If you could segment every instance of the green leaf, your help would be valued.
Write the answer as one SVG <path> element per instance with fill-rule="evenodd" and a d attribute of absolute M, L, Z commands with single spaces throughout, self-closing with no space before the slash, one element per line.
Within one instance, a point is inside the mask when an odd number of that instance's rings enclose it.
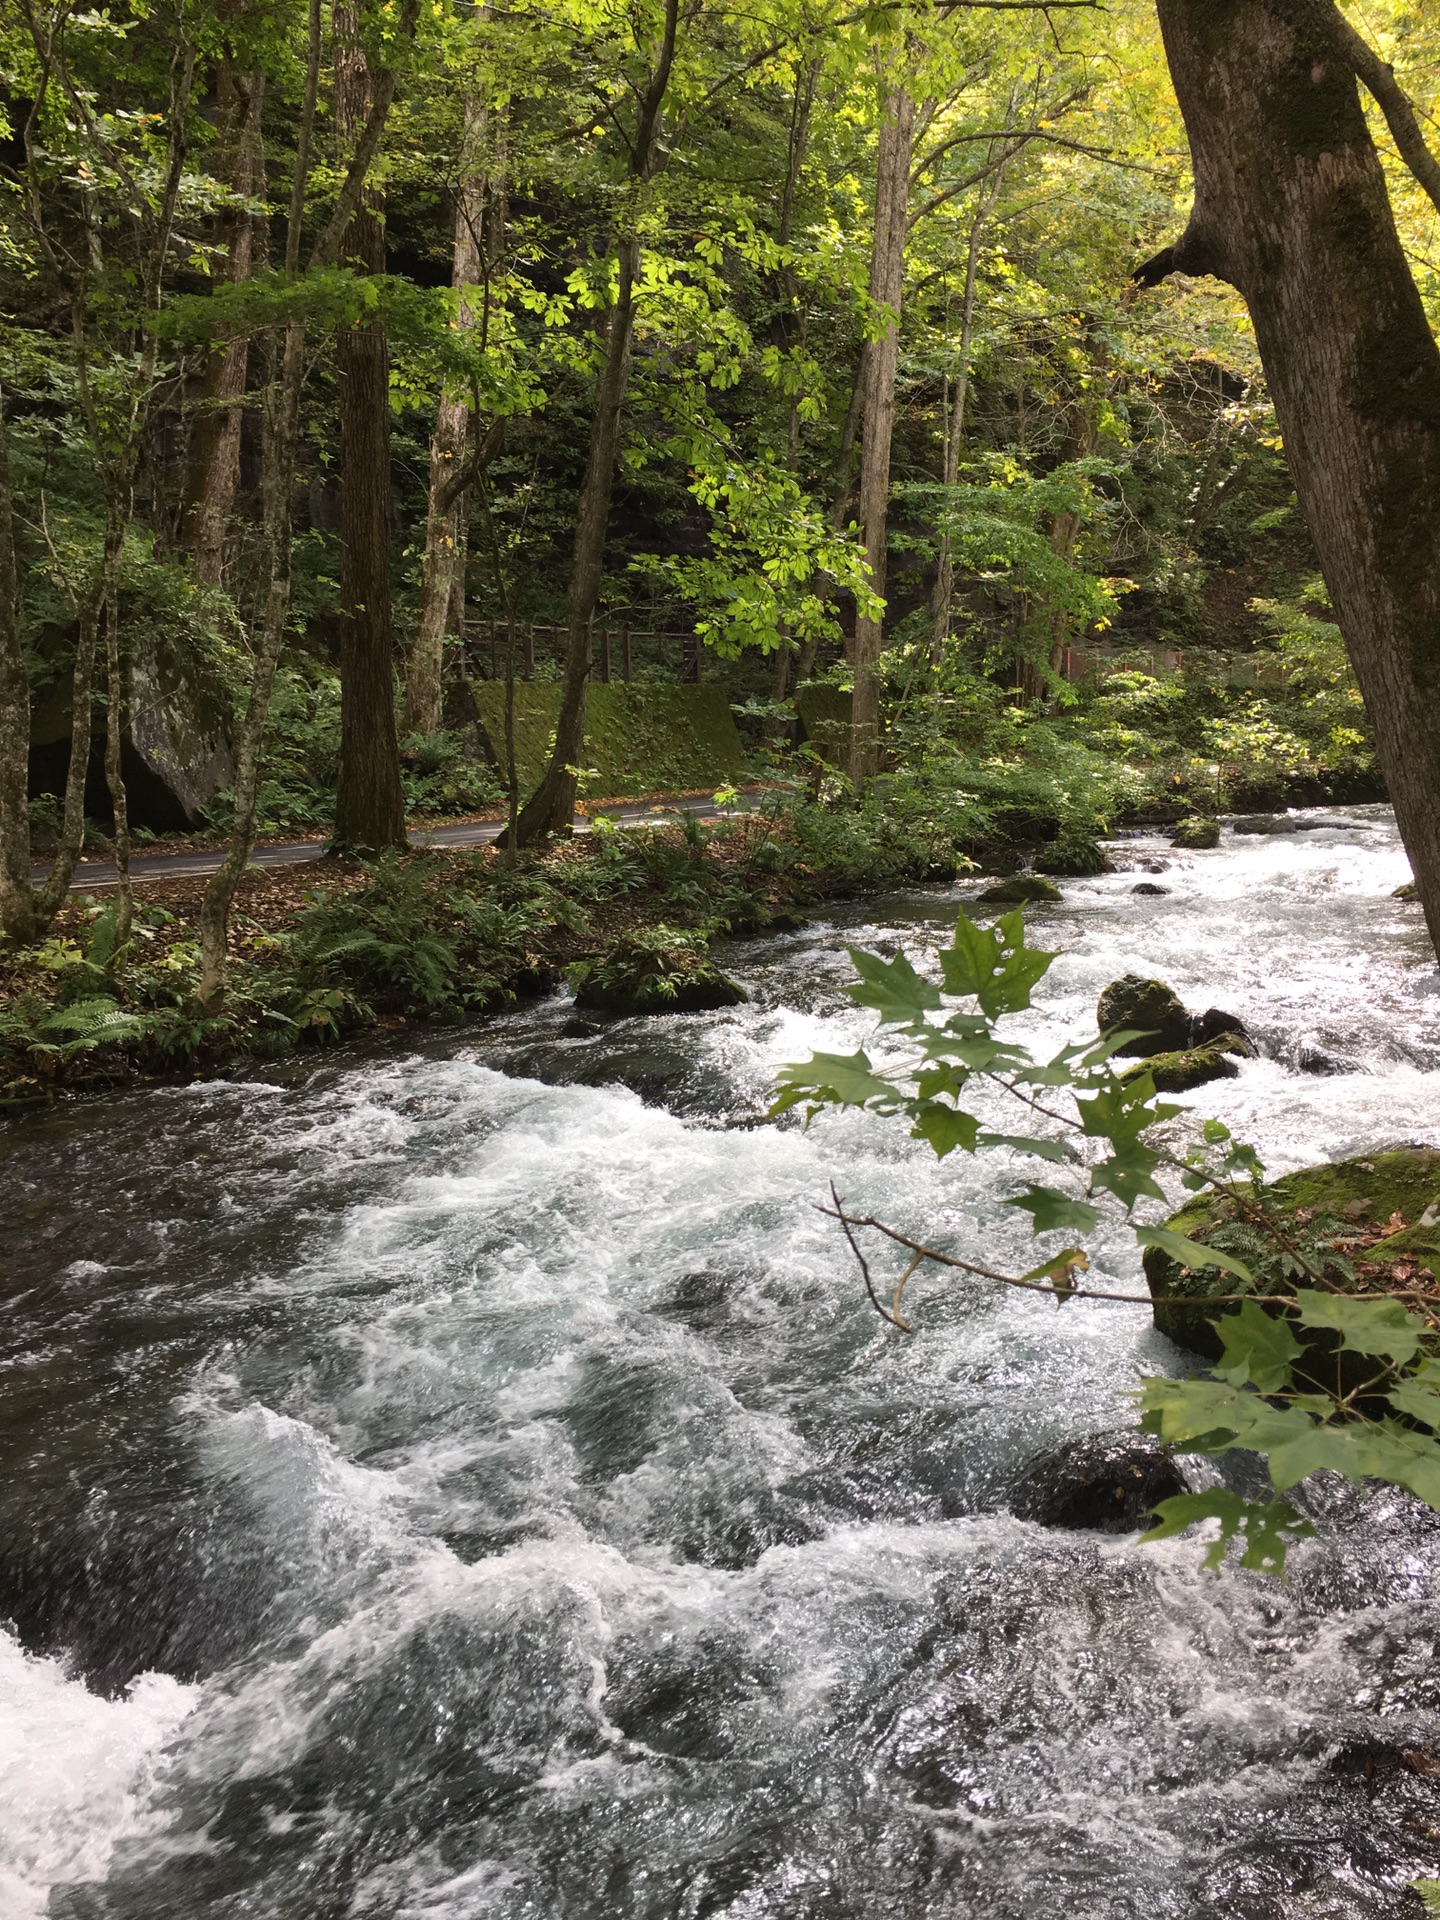
<path fill-rule="evenodd" d="M 1057 1306 L 1066 1304 L 1077 1290 L 1076 1275 L 1089 1269 L 1090 1261 L 1085 1252 L 1078 1248 L 1068 1248 L 1040 1266 L 1020 1277 L 1026 1280 L 1048 1279 L 1054 1287 Z"/>
<path fill-rule="evenodd" d="M 1007 1199 L 1004 1204 L 1032 1214 L 1032 1231 L 1036 1234 L 1058 1230 L 1083 1232 L 1092 1229 L 1103 1217 L 1101 1210 L 1083 1201 L 1077 1200 L 1057 1189 L 1042 1186 L 1028 1182 L 1026 1195 Z"/>
<path fill-rule="evenodd" d="M 932 1100 L 919 1103 L 911 1137 L 927 1140 L 941 1159 L 958 1147 L 970 1153 L 975 1150 L 979 1121 L 971 1114 L 942 1102 Z"/>
<path fill-rule="evenodd" d="M 986 1132 L 979 1136 L 979 1144 L 987 1147 L 1004 1146 L 1018 1153 L 1027 1154 L 1057 1163 L 1072 1161 L 1077 1157 L 1066 1142 L 1031 1136 L 1013 1136 Z"/>
<path fill-rule="evenodd" d="M 1160 1163 L 1158 1155 L 1146 1148 L 1135 1144 L 1118 1147 L 1109 1159 L 1098 1163 L 1090 1171 L 1091 1190 L 1109 1190 L 1129 1209 L 1142 1197 L 1165 1199 L 1164 1191 L 1152 1176 Z"/>
<path fill-rule="evenodd" d="M 778 1071 L 775 1082 L 783 1089 L 769 1110 L 772 1118 L 808 1098 L 814 1110 L 826 1104 L 864 1106 L 872 1100 L 885 1102 L 892 1110 L 900 1105 L 900 1095 L 893 1083 L 872 1073 L 868 1056 L 860 1049 L 850 1056 L 816 1053 L 807 1062 L 789 1064 Z"/>
<path fill-rule="evenodd" d="M 1164 1227 L 1151 1226 L 1135 1228 L 1136 1241 L 1143 1248 L 1154 1246 L 1161 1249 L 1182 1265 L 1196 1270 L 1213 1267 L 1234 1273 L 1247 1284 L 1256 1284 L 1251 1268 L 1237 1258 Z"/>
<path fill-rule="evenodd" d="M 1427 1333 L 1426 1323 L 1396 1300 L 1356 1298 L 1306 1289 L 1298 1295 L 1297 1317 L 1304 1326 L 1337 1330 L 1344 1348 L 1370 1355 L 1384 1356 L 1402 1365 L 1414 1359 Z"/>
<path fill-rule="evenodd" d="M 993 977 L 1000 946 L 995 929 L 981 929 L 962 913 L 958 915 L 951 947 L 941 951 L 940 957 L 946 992 L 956 996 L 978 996 Z"/>
<path fill-rule="evenodd" d="M 1440 1433 L 1440 1390 L 1419 1380 L 1412 1377 L 1403 1380 L 1385 1396 L 1398 1411 Z"/>
<path fill-rule="evenodd" d="M 939 989 L 931 982 L 922 978 L 903 953 L 888 960 L 860 949 L 850 948 L 849 953 L 860 979 L 859 983 L 847 987 L 846 991 L 857 1004 L 875 1009 L 879 1013 L 882 1024 L 909 1024 L 921 1022 L 926 1011 L 938 1010 L 944 1004 Z"/>
<path fill-rule="evenodd" d="M 1214 1371 L 1235 1386 L 1253 1385 L 1261 1393 L 1278 1393 L 1290 1385 L 1292 1365 L 1305 1349 L 1295 1338 L 1287 1320 L 1267 1311 L 1256 1302 L 1246 1300 L 1239 1309 L 1212 1322 L 1221 1336 L 1224 1352 Z"/>
<path fill-rule="evenodd" d="M 1156 1504 L 1156 1523 L 1141 1539 L 1146 1543 L 1174 1537 L 1205 1520 L 1218 1520 L 1221 1530 L 1206 1552 L 1204 1565 L 1218 1572 L 1233 1541 L 1244 1542 L 1239 1564 L 1248 1570 L 1283 1575 L 1288 1545 L 1295 1539 L 1314 1536 L 1315 1529 L 1284 1500 L 1248 1501 L 1226 1488 L 1212 1488 L 1199 1493 L 1171 1497 Z"/>
<path fill-rule="evenodd" d="M 1420 1879 L 1410 1883 L 1411 1888 L 1419 1895 L 1427 1915 L 1440 1916 L 1440 1879 Z"/>

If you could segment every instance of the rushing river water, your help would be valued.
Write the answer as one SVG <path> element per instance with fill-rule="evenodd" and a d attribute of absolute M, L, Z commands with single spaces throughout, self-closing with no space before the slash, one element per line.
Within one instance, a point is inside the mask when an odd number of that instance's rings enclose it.
<path fill-rule="evenodd" d="M 818 1047 L 849 1051 L 873 1028 L 843 997 L 846 941 L 932 952 L 968 887 L 870 901 L 726 955 L 753 1001 L 715 1016 L 601 1024 L 557 998 L 483 1026 L 210 1082 L 77 1104 L 0 1135 L 4 1222 L 0 1632 L 0 1916 L 84 1920 L 904 1920 L 1268 1920 L 1407 1914 L 1406 1881 L 1440 1866 L 1440 1783 L 1395 1757 L 1440 1750 L 1440 1532 L 1403 1499 L 1334 1495 L 1289 1584 L 1201 1572 L 1197 1547 L 1041 1529 L 1005 1510 L 1017 1470 L 1057 1440 L 1123 1423 L 1136 1375 L 1182 1364 L 1142 1311 L 917 1285 L 912 1339 L 880 1325 L 819 1202 L 832 1176 L 847 1199 L 994 1262 L 1035 1257 L 1005 1197 L 1028 1170 L 1006 1156 L 937 1163 L 891 1122 L 827 1115 L 809 1131 L 759 1124 L 774 1067 Z M 1062 953 L 1020 1029 L 1041 1047 L 1091 1031 L 1098 989 L 1126 968 L 1162 975 L 1192 1004 L 1240 1011 L 1265 1053 L 1193 1099 L 1256 1142 L 1273 1171 L 1440 1133 L 1440 997 L 1417 911 L 1388 897 L 1408 871 L 1386 812 L 1360 807 L 1339 827 L 1174 854 L 1156 839 L 1117 849 L 1133 870 L 1064 885 L 1064 905 L 1031 913 L 1035 936 Z M 1101 1270 L 1134 1285 L 1139 1261 L 1123 1231 L 1101 1244 Z M 1148 861 L 1165 896 L 1136 896 Z"/>

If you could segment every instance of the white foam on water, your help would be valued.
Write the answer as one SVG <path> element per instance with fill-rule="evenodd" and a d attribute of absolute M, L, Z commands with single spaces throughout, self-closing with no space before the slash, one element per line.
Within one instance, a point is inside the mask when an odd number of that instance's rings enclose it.
<path fill-rule="evenodd" d="M 165 1750 L 196 1703 L 198 1690 L 163 1674 L 142 1674 L 119 1700 L 103 1700 L 67 1674 L 61 1661 L 29 1657 L 7 1631 L 0 1627 L 0 1914 L 11 1920 L 43 1915 L 55 1885 L 104 1878 L 116 1844 L 157 1824 L 147 1804 Z"/>
<path fill-rule="evenodd" d="M 256 1242 L 217 1277 L 171 1233 L 175 1299 L 209 1286 L 215 1343 L 162 1415 L 272 1581 L 246 1652 L 195 1696 L 151 1675 L 115 1704 L 16 1652 L 49 1754 L 77 1745 L 98 1757 L 75 1794 L 0 1782 L 26 1819 L 25 1886 L 109 1877 L 121 1920 L 146 1914 L 150 1874 L 226 1812 L 247 1836 L 245 1912 L 288 1920 L 294 1876 L 359 1849 L 366 1867 L 332 1893 L 349 1920 L 506 1920 L 903 1913 L 958 1920 L 1192 1920 L 1202 1877 L 1272 1810 L 1304 1795 L 1328 1744 L 1413 1712 L 1406 1692 L 1440 1643 L 1439 1554 L 1399 1513 L 1297 1551 L 1293 1586 L 1201 1572 L 1193 1542 L 1153 1548 L 1044 1531 L 992 1510 L 1018 1463 L 1061 1436 L 1127 1422 L 1135 1378 L 1181 1364 L 1140 1307 L 1070 1306 L 939 1280 L 911 1286 L 912 1339 L 878 1325 L 836 1228 L 816 1210 L 834 1179 L 849 1203 L 996 1266 L 1034 1260 L 1023 1218 L 1003 1203 L 1035 1166 L 1005 1155 L 935 1159 L 892 1122 L 846 1112 L 783 1128 L 700 1125 L 619 1085 L 545 1084 L 486 1064 L 523 1038 L 541 1071 L 597 1057 L 563 1036 L 562 1006 L 525 1011 L 439 1050 L 349 1058 L 298 1090 L 217 1084 L 176 1104 Z M 1127 969 L 1168 979 L 1188 1003 L 1241 1013 L 1269 1051 L 1195 1097 L 1176 1137 L 1213 1112 L 1256 1143 L 1273 1171 L 1436 1132 L 1440 1007 L 1413 914 L 1387 897 L 1406 869 L 1384 814 L 1356 809 L 1352 828 L 1242 841 L 1181 858 L 1154 840 L 1121 851 L 1169 864 L 1164 898 L 1130 898 L 1139 871 L 1065 884 L 1063 905 L 1033 913 L 1033 938 L 1061 954 L 1018 1034 L 1042 1051 L 1092 1032 L 1097 992 Z M 824 921 L 795 941 L 738 950 L 757 991 L 750 1007 L 630 1030 L 647 1058 L 698 1064 L 735 1110 L 755 1112 L 778 1065 L 814 1050 L 888 1052 L 870 1017 L 843 998 L 844 944 Z M 859 908 L 846 938 L 932 958 L 964 889 Z M 1134 1239 L 1119 1223 L 1096 1240 L 1097 1273 L 1141 1285 Z M 153 1758 L 174 1733 L 165 1826 L 146 1853 Z M 1332 1050 L 1342 1072 L 1296 1072 L 1298 1040 Z M 624 1069 L 624 1027 L 598 1041 Z"/>

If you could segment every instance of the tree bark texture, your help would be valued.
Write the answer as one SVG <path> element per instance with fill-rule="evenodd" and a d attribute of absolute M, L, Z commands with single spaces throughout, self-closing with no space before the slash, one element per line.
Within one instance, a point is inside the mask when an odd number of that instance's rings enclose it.
<path fill-rule="evenodd" d="M 225 571 L 226 535 L 239 477 L 243 398 L 248 376 L 249 340 L 234 336 L 214 349 L 207 366 L 202 400 L 192 433 L 186 484 L 185 538 L 197 577 L 209 585 L 221 585 Z M 228 52 L 221 61 L 217 80 L 220 145 L 219 167 L 237 192 L 254 197 L 264 189 L 264 165 L 260 134 L 265 76 L 260 71 L 239 75 Z M 233 284 L 249 279 L 254 263 L 257 217 L 243 208 L 226 216 L 226 278 Z"/>
<path fill-rule="evenodd" d="M 27 944 L 37 933 L 35 906 L 30 874 L 31 858 L 28 807 L 28 762 L 30 735 L 29 683 L 20 630 L 18 574 L 14 544 L 13 501 L 3 415 L 0 410 L 0 937 L 17 945 Z"/>
<path fill-rule="evenodd" d="M 591 668 L 593 618 L 602 587 L 610 501 L 631 360 L 635 314 L 634 293 L 640 265 L 640 240 L 632 231 L 620 245 L 617 299 L 608 316 L 586 466 L 579 499 L 573 559 L 565 613 L 567 644 L 556 736 L 551 761 L 539 788 L 520 811 L 516 830 L 518 845 L 528 845 L 548 835 L 567 832 L 572 824 L 578 783 L 576 772 L 584 747 Z"/>
<path fill-rule="evenodd" d="M 390 432 L 387 340 L 381 324 L 342 328 L 337 341 L 340 436 L 340 598 L 341 748 L 334 837 L 339 845 L 376 851 L 407 844 L 394 703 L 390 535 Z M 369 121 L 375 101 L 374 79 L 353 9 L 336 7 L 336 109 L 340 130 L 354 141 Z M 366 189 L 340 248 L 340 262 L 363 272 L 382 273 L 385 267 L 385 239 L 379 196 Z"/>
<path fill-rule="evenodd" d="M 1247 302 L 1300 502 L 1375 733 L 1380 758 L 1436 948 L 1440 948 L 1440 545 L 1434 505 L 1440 497 L 1440 357 L 1404 256 L 1353 76 L 1307 11 L 1282 0 L 1160 0 L 1159 13 L 1170 69 L 1189 135 L 1195 175 L 1195 207 L 1183 238 L 1136 274 L 1150 285 L 1172 272 L 1215 275 L 1235 286 Z"/>
<path fill-rule="evenodd" d="M 871 305 L 886 316 L 883 334 L 869 342 L 865 358 L 864 419 L 859 488 L 860 521 L 870 587 L 883 598 L 886 582 L 887 512 L 894 422 L 914 108 L 908 89 L 898 84 L 886 88 L 877 154 L 875 221 L 869 287 Z M 845 769 L 857 789 L 876 771 L 879 739 L 879 660 L 883 635 L 883 614 L 858 613 L 850 657 L 853 674 L 852 715 Z"/>
<path fill-rule="evenodd" d="M 429 495 L 421 604 L 407 669 L 405 732 L 432 734 L 440 725 L 443 654 L 446 635 L 458 636 L 463 622 L 467 495 L 446 499 L 446 485 L 463 462 L 471 430 L 471 408 L 463 396 L 441 393 L 430 450 Z M 463 152 L 452 243 L 452 284 L 460 295 L 459 324 L 464 327 L 475 323 L 474 301 L 469 298 L 482 276 L 482 237 L 485 209 L 484 146 L 487 116 L 483 102 L 467 100 Z M 461 611 L 459 623 L 452 617 L 457 600 Z"/>

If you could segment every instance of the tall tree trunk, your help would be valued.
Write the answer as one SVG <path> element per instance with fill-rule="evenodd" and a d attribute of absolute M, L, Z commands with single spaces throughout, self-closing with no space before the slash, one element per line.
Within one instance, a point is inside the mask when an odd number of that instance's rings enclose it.
<path fill-rule="evenodd" d="M 1137 272 L 1141 284 L 1155 284 L 1169 272 L 1217 275 L 1246 299 L 1300 502 L 1372 724 L 1403 840 L 1418 882 L 1432 940 L 1440 951 L 1440 542 L 1435 533 L 1435 503 L 1440 497 L 1440 357 L 1402 250 L 1355 81 L 1314 15 L 1279 0 L 1160 0 L 1159 13 L 1169 64 L 1189 136 L 1195 175 L 1195 206 L 1183 238 Z"/>
<path fill-rule="evenodd" d="M 868 343 L 860 481 L 860 519 L 870 587 L 883 598 L 886 581 L 887 512 L 896 399 L 900 313 L 902 304 L 914 106 L 908 90 L 899 83 L 886 87 L 877 153 L 876 200 L 869 293 L 873 309 L 889 314 L 882 334 Z M 857 790 L 875 771 L 878 757 L 879 705 L 878 662 L 882 645 L 883 613 L 858 612 L 851 650 L 853 677 L 852 712 L 846 764 L 846 773 Z"/>
<path fill-rule="evenodd" d="M 964 438 L 972 355 L 980 243 L 983 230 L 1002 189 L 1005 169 L 1003 163 L 983 189 L 973 219 L 967 247 L 960 334 L 951 404 L 946 424 L 942 479 L 947 488 L 956 487 Z M 948 531 L 940 535 L 936 581 L 932 602 L 932 629 L 931 652 L 933 662 L 939 666 L 950 633 L 955 574 L 953 543 Z"/>
<path fill-rule="evenodd" d="M 35 902 L 31 881 L 31 859 L 28 805 L 28 760 L 30 736 L 29 682 L 21 635 L 18 574 L 14 541 L 13 499 L 3 414 L 3 399 L 0 395 L 0 938 L 21 946 L 34 939 L 37 929 Z"/>
<path fill-rule="evenodd" d="M 573 819 L 579 766 L 585 737 L 592 652 L 592 627 L 602 585 L 609 510 L 622 416 L 630 369 L 635 312 L 634 293 L 640 262 L 640 240 L 634 231 L 620 244 L 617 298 L 608 315 L 586 467 L 578 504 L 575 542 L 565 614 L 567 644 L 556 737 L 549 767 L 539 787 L 520 811 L 516 831 L 520 846 L 570 829 Z"/>
<path fill-rule="evenodd" d="M 643 190 L 665 164 L 660 142 L 661 116 L 674 64 L 680 19 L 680 0 L 664 0 L 664 17 L 646 87 L 639 96 L 634 134 L 628 141 L 633 199 L 618 248 L 617 298 L 607 317 L 587 460 L 578 503 L 576 533 L 565 614 L 568 638 L 554 748 L 540 786 L 521 811 L 509 844 L 527 845 L 552 833 L 567 833 L 572 825 L 579 765 L 585 739 L 594 616 L 601 592 L 610 500 L 631 361 L 641 246 L 636 215 Z"/>
<path fill-rule="evenodd" d="M 186 483 L 185 537 L 198 579 L 219 586 L 224 576 L 227 528 L 239 479 L 243 397 L 248 375 L 249 341 L 242 335 L 217 344 L 207 365 L 203 397 L 192 435 Z M 238 74 L 232 55 L 224 54 L 218 71 L 220 166 L 237 192 L 254 197 L 264 188 L 264 159 L 260 131 L 265 75 L 260 71 Z M 254 263 L 257 216 L 240 208 L 227 217 L 227 254 L 225 276 L 232 284 L 249 279 Z"/>
<path fill-rule="evenodd" d="M 472 426 L 471 408 L 463 396 L 441 393 L 431 445 L 426 543 L 420 611 L 407 669 L 404 731 L 429 735 L 440 726 L 444 638 L 459 631 L 452 614 L 458 597 L 463 624 L 463 586 L 468 518 L 468 494 L 449 497 L 448 485 L 464 458 Z M 486 184 L 484 168 L 488 113 L 483 101 L 467 98 L 452 247 L 452 284 L 460 295 L 459 325 L 469 328 L 477 319 L 471 294 L 482 276 Z"/>
<path fill-rule="evenodd" d="M 200 912 L 201 968 L 197 1000 L 208 1013 L 220 1010 L 227 972 L 229 919 L 235 893 L 253 847 L 264 738 L 273 682 L 289 624 L 292 561 L 291 514 L 305 364 L 306 329 L 302 320 L 286 326 L 279 352 L 279 380 L 272 345 L 266 386 L 262 462 L 262 509 L 268 567 L 268 588 L 246 710 L 236 742 L 232 832 L 225 859 L 207 883 Z M 308 0 L 307 65 L 292 179 L 284 264 L 287 275 L 293 277 L 299 268 L 301 232 L 317 100 L 322 46 L 322 0 Z"/>
<path fill-rule="evenodd" d="M 340 439 L 340 599 L 341 747 L 335 825 L 336 844 L 375 851 L 407 844 L 395 714 L 391 585 L 389 361 L 384 327 L 372 324 L 343 328 L 337 338 Z M 373 72 L 360 38 L 358 12 L 349 5 L 336 7 L 336 122 L 353 142 L 369 122 L 376 97 Z M 350 222 L 340 252 L 340 262 L 365 273 L 384 273 L 385 239 L 379 197 L 367 188 Z"/>

